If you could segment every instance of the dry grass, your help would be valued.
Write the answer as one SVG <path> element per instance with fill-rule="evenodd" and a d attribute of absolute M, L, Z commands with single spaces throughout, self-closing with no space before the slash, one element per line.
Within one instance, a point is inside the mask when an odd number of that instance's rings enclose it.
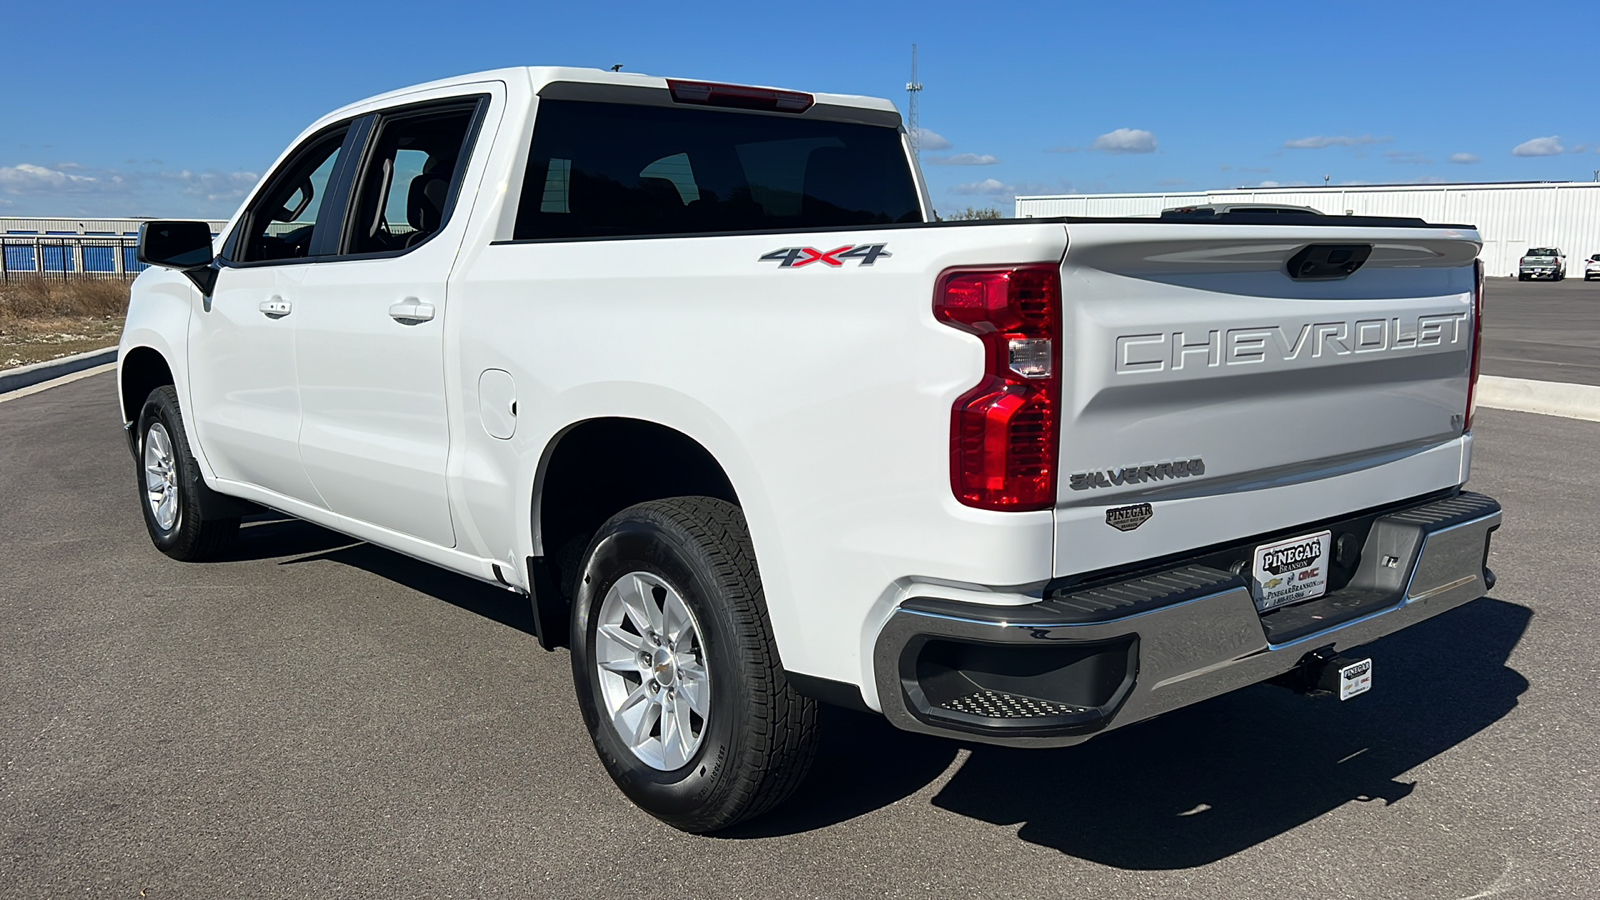
<path fill-rule="evenodd" d="M 0 370 L 115 345 L 120 334 L 129 299 L 129 284 L 121 281 L 79 281 L 65 282 L 28 279 L 0 285 Z"/>

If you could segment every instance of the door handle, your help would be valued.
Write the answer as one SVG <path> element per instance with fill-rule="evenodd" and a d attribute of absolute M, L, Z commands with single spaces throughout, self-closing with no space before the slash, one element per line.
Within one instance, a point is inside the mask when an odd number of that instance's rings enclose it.
<path fill-rule="evenodd" d="M 259 304 L 258 309 L 269 318 L 278 319 L 289 315 L 292 311 L 292 304 L 278 296 L 274 296 L 270 299 Z"/>
<path fill-rule="evenodd" d="M 406 300 L 390 306 L 388 312 L 390 317 L 403 324 L 415 324 L 432 320 L 435 314 L 435 308 L 432 304 L 422 303 L 414 298 L 407 298 Z"/>

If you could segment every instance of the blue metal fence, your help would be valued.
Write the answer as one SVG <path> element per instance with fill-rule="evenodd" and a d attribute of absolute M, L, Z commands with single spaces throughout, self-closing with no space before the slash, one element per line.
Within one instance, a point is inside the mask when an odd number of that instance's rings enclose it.
<path fill-rule="evenodd" d="M 9 281 L 25 277 L 67 281 L 77 279 L 130 279 L 146 268 L 136 261 L 136 236 L 0 235 L 0 281 Z"/>

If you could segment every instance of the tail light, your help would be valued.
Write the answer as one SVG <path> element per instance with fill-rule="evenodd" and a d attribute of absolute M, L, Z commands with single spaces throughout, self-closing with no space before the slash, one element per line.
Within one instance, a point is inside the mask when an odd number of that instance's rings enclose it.
<path fill-rule="evenodd" d="M 1476 406 L 1476 390 L 1479 378 L 1482 342 L 1484 283 L 1484 266 L 1481 259 L 1475 261 L 1475 272 L 1473 326 L 1473 336 L 1468 395 L 1463 432 L 1471 432 Z"/>
<path fill-rule="evenodd" d="M 965 505 L 985 509 L 1014 511 L 1050 509 L 1055 503 L 1059 445 L 1061 380 L 1056 359 L 1061 330 L 1061 288 L 1059 270 L 1054 264 L 988 269 L 950 269 L 941 274 L 935 292 L 934 313 L 938 321 L 980 337 L 985 349 L 985 370 L 981 381 L 954 403 L 951 422 L 951 484 L 956 498 Z"/>

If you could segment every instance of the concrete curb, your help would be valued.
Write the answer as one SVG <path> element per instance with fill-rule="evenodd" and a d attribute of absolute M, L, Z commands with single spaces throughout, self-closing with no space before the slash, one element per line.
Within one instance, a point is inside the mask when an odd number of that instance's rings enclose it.
<path fill-rule="evenodd" d="M 1480 377 L 1477 393 L 1477 403 L 1480 407 L 1526 412 L 1600 422 L 1600 386 L 1550 382 L 1484 375 Z"/>
<path fill-rule="evenodd" d="M 77 372 L 116 361 L 117 347 L 109 347 L 57 359 L 0 371 L 0 394 L 27 387 Z"/>

